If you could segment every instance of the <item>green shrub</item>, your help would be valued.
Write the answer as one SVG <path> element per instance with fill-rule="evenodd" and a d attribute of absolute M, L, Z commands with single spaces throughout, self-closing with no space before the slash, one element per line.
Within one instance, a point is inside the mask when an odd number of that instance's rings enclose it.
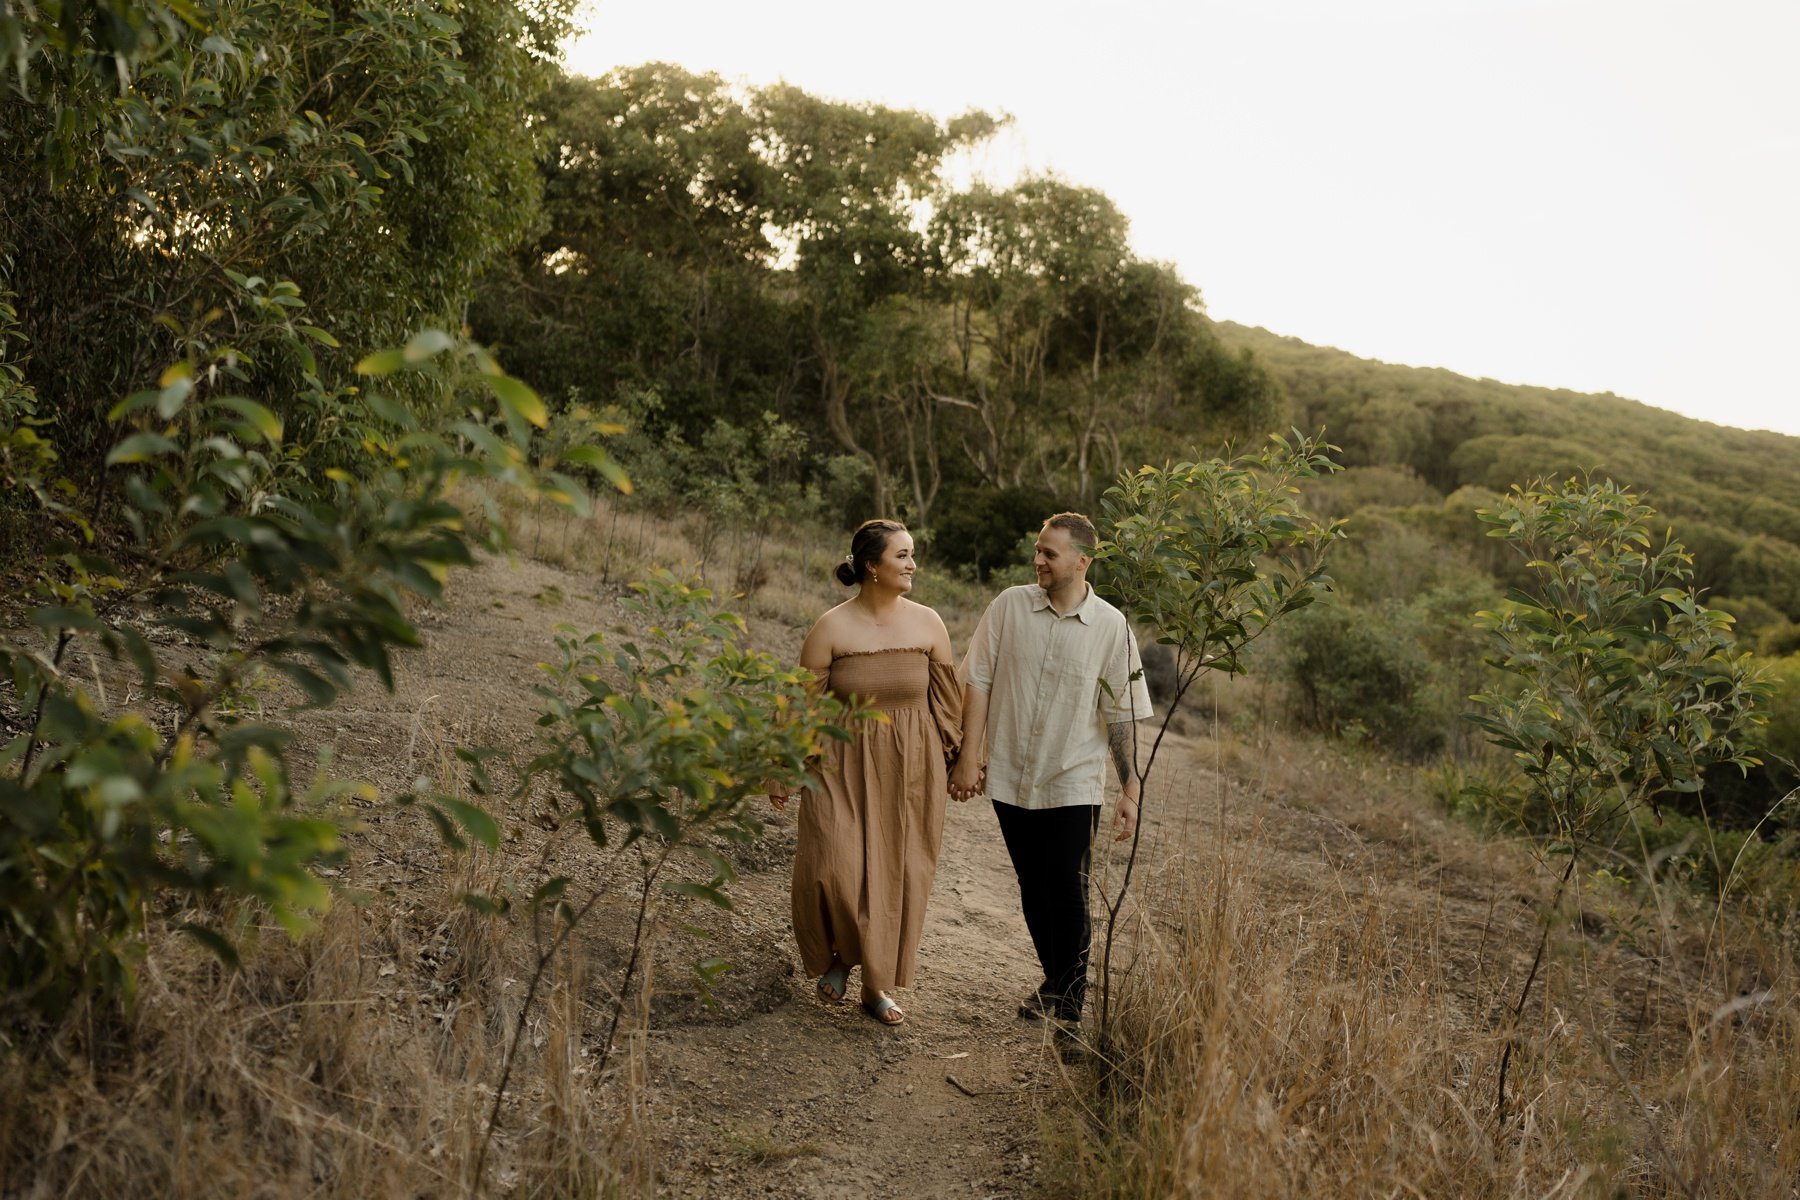
<path fill-rule="evenodd" d="M 431 370 L 439 402 L 437 422 L 422 425 L 411 409 L 366 392 L 351 415 L 367 453 L 362 472 L 330 471 L 325 499 L 307 502 L 282 488 L 283 423 L 261 404 L 212 390 L 213 373 L 181 366 L 113 410 L 127 428 L 108 456 L 125 536 L 114 546 L 98 542 L 84 518 L 61 503 L 53 453 L 0 460 L 9 490 L 44 499 L 37 510 L 45 551 L 36 572 L 30 634 L 0 638 L 6 741 L 0 747 L 0 1017 L 61 1014 L 74 1000 L 128 998 L 151 899 L 169 896 L 185 907 L 214 897 L 250 900 L 289 930 L 302 929 L 330 898 L 315 870 L 341 849 L 329 800 L 349 787 L 321 771 L 303 792 L 290 781 L 287 731 L 255 719 L 237 699 L 258 677 L 281 675 L 314 706 L 331 705 L 361 667 L 391 688 L 393 652 L 419 643 L 408 598 L 437 599 L 449 568 L 470 563 L 473 541 L 442 489 L 454 478 L 476 474 L 530 486 L 523 446 L 532 426 L 544 423 L 543 404 L 473 348 L 450 355 L 451 338 L 432 332 L 363 363 L 372 375 L 411 365 Z M 492 819 L 454 798 L 425 799 L 445 830 L 490 831 Z M 182 926 L 229 961 L 234 956 L 224 915 L 214 904 Z M 466 388 L 475 379 L 499 402 L 491 408 Z M 548 490 L 571 503 L 578 493 L 564 480 Z M 19 444 L 19 426 L 0 429 L 0 445 Z"/>
<path fill-rule="evenodd" d="M 1423 643 L 1423 630 L 1407 609 L 1393 602 L 1358 607 L 1342 602 L 1318 604 L 1297 614 L 1281 633 L 1279 662 L 1282 674 L 1298 699 L 1298 717 L 1304 725 L 1339 736 L 1366 738 L 1409 757 L 1419 757 L 1442 748 L 1450 718 L 1448 710 L 1435 708 L 1434 672 Z"/>

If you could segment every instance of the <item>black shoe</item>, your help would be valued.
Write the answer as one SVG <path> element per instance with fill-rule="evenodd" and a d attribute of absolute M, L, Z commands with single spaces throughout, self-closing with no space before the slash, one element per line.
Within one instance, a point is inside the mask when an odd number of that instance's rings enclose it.
<path fill-rule="evenodd" d="M 1067 996 L 1049 991 L 1041 985 L 1018 1007 L 1018 1015 L 1022 1018 L 1032 1020 L 1049 1020 L 1068 1023 L 1078 1023 L 1080 1018 L 1080 1002 Z"/>

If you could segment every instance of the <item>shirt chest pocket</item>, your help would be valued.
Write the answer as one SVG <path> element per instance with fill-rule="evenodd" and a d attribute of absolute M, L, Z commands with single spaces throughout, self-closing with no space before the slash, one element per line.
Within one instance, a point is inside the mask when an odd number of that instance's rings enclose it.
<path fill-rule="evenodd" d="M 1074 647 L 1062 644 L 1062 639 L 1053 638 L 1043 657 L 1039 671 L 1040 684 L 1047 700 L 1053 692 L 1056 705 L 1082 709 L 1091 707 L 1095 700 L 1096 677 L 1086 655 L 1073 652 Z"/>

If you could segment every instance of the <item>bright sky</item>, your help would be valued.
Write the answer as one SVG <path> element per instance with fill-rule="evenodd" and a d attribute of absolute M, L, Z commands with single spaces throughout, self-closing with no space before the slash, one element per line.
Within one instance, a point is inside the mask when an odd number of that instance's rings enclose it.
<path fill-rule="evenodd" d="M 1800 0 L 1109 0 L 914 0 L 902 6 L 823 0 L 600 0 L 568 64 L 584 75 L 655 58 L 757 85 L 783 79 L 819 94 L 953 115 L 972 106 L 1012 113 L 1016 123 L 978 166 L 998 184 L 1028 167 L 1104 190 L 1131 219 L 1138 253 L 1171 261 L 1203 292 L 1210 314 L 1375 358 L 1524 383 L 1617 394 L 1726 424 L 1800 434 L 1800 65 Z"/>

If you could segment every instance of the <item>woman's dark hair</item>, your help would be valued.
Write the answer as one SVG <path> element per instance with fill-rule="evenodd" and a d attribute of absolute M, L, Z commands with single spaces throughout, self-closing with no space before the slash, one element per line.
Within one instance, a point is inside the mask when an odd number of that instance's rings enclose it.
<path fill-rule="evenodd" d="M 857 585 L 865 579 L 868 573 L 868 564 L 878 562 L 886 551 L 888 543 L 895 534 L 907 532 L 906 527 L 899 522 L 887 519 L 872 519 L 861 524 L 853 533 L 849 555 L 836 566 L 834 574 L 837 580 L 846 587 Z"/>

